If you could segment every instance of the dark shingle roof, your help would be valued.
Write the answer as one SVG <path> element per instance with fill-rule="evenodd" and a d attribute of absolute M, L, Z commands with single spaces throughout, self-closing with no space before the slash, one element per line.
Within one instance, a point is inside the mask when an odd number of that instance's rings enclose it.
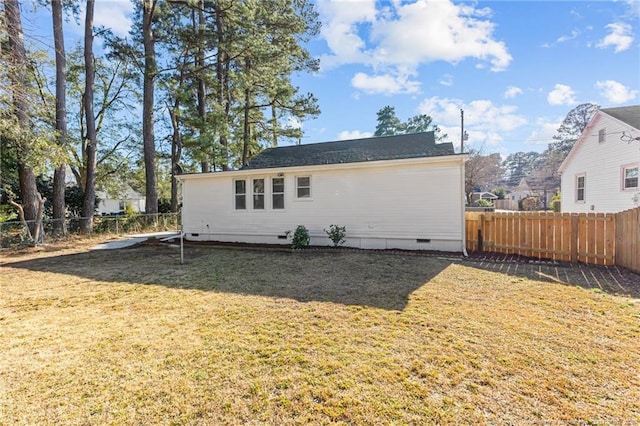
<path fill-rule="evenodd" d="M 634 106 L 622 107 L 601 109 L 601 111 L 637 129 L 640 129 L 640 105 L 636 105 Z"/>
<path fill-rule="evenodd" d="M 273 148 L 267 149 L 255 157 L 241 169 L 255 169 L 332 164 L 401 159 L 442 156 L 455 154 L 452 142 L 436 144 L 433 131 L 413 134 L 338 141 Z"/>

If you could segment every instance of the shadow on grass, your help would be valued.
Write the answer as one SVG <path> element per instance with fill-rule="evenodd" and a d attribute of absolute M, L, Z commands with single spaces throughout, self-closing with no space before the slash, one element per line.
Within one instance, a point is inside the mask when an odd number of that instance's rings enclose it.
<path fill-rule="evenodd" d="M 497 272 L 517 277 L 522 277 L 545 282 L 565 284 L 603 292 L 608 294 L 628 296 L 640 299 L 640 276 L 623 268 L 615 266 L 598 266 L 579 264 L 522 261 L 515 259 L 500 261 L 471 257 L 465 261 L 464 265 L 487 271 Z"/>
<path fill-rule="evenodd" d="M 476 259 L 446 258 L 435 256 L 356 251 L 331 251 L 294 253 L 287 251 L 238 248 L 219 248 L 208 246 L 185 246 L 185 265 L 180 265 L 180 251 L 173 247 L 145 244 L 124 249 L 95 251 L 13 262 L 5 262 L 4 266 L 39 271 L 74 275 L 102 282 L 160 285 L 172 288 L 189 289 L 293 299 L 302 302 L 314 301 L 373 307 L 390 310 L 404 310 L 413 291 L 428 283 L 454 262 L 474 268 L 542 281 L 595 289 L 612 294 L 640 297 L 640 276 L 620 268 L 487 261 Z"/>
<path fill-rule="evenodd" d="M 4 263 L 6 267 L 79 276 L 96 281 L 156 285 L 178 288 L 293 299 L 302 302 L 314 301 L 373 307 L 390 310 L 404 310 L 410 295 L 450 265 L 450 261 L 433 257 L 354 251 L 300 252 L 195 246 L 185 246 L 185 264 L 181 266 L 179 249 L 162 245 L 143 245 L 130 248 L 95 251 L 30 260 Z"/>

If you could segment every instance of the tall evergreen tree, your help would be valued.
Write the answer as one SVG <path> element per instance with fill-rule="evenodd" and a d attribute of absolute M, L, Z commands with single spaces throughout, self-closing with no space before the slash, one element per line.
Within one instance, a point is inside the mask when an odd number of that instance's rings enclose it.
<path fill-rule="evenodd" d="M 63 25 L 62 0 L 52 0 L 51 3 L 55 54 L 56 74 L 55 82 L 56 88 L 56 109 L 55 126 L 57 134 L 58 142 L 63 148 L 66 144 L 67 122 L 66 97 L 66 54 L 64 40 Z M 64 222 L 66 210 L 65 201 L 66 173 L 66 163 L 62 163 L 57 166 L 54 171 L 52 201 L 53 209 L 54 229 L 59 233 L 64 233 Z"/>
<path fill-rule="evenodd" d="M 37 188 L 34 169 L 28 156 L 34 154 L 30 151 L 32 147 L 30 140 L 31 127 L 29 114 L 27 78 L 27 69 L 28 65 L 23 37 L 22 23 L 19 5 L 17 0 L 4 0 L 5 23 L 8 40 L 10 71 L 8 77 L 13 103 L 13 117 L 9 119 L 8 127 L 3 124 L 3 142 L 12 142 L 16 154 L 20 191 L 20 203 L 10 199 L 11 204 L 18 210 L 21 220 L 28 223 L 29 232 L 34 242 L 38 244 L 41 240 L 40 229 L 44 202 Z"/>
<path fill-rule="evenodd" d="M 84 39 L 85 90 L 83 99 L 84 101 L 84 112 L 86 127 L 86 154 L 87 162 L 82 215 L 84 215 L 80 225 L 80 229 L 82 233 L 90 233 L 92 228 L 95 205 L 95 200 L 97 165 L 97 142 L 94 109 L 94 87 L 95 75 L 93 45 L 94 38 L 93 29 L 94 10 L 95 0 L 87 0 L 85 20 Z"/>

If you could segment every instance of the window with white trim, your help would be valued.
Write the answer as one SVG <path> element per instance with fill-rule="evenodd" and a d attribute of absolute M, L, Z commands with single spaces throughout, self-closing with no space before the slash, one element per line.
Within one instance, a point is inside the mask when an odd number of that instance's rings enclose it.
<path fill-rule="evenodd" d="M 284 195 L 285 185 L 284 178 L 277 177 L 279 178 L 272 178 L 272 209 L 276 210 L 277 209 L 284 209 Z"/>
<path fill-rule="evenodd" d="M 265 206 L 264 207 L 265 193 L 264 179 L 260 178 L 261 179 L 253 179 L 253 210 L 264 210 Z"/>
<path fill-rule="evenodd" d="M 604 129 L 600 129 L 598 133 L 598 142 L 600 143 L 604 143 L 606 139 L 606 128 L 602 128 Z"/>
<path fill-rule="evenodd" d="M 580 175 L 576 175 L 576 191 L 575 198 L 577 202 L 584 202 L 585 200 L 585 196 L 586 178 L 585 174 L 578 174 Z"/>
<path fill-rule="evenodd" d="M 622 190 L 633 190 L 638 189 L 639 185 L 638 179 L 639 177 L 639 166 L 622 166 Z"/>
<path fill-rule="evenodd" d="M 301 177 L 296 177 L 296 196 L 298 199 L 311 198 L 311 181 L 309 176 L 305 176 Z"/>
<path fill-rule="evenodd" d="M 246 210 L 246 180 L 234 180 L 235 210 Z"/>

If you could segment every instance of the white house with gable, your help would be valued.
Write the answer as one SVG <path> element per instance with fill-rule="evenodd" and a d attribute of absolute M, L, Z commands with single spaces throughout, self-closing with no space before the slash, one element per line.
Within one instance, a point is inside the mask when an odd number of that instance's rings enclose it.
<path fill-rule="evenodd" d="M 309 230 L 312 245 L 323 246 L 332 244 L 324 231 L 333 224 L 346 227 L 346 246 L 369 249 L 398 249 L 454 251 L 464 251 L 464 163 L 468 156 L 455 153 L 451 143 L 436 144 L 433 132 L 415 134 L 330 142 L 273 148 L 263 151 L 240 170 L 181 175 L 183 195 L 182 223 L 185 239 L 268 244 L 288 244 L 287 231 L 292 231 L 301 224 Z"/>
<path fill-rule="evenodd" d="M 601 109 L 597 111 L 560 167 L 561 179 L 561 208 L 563 212 L 617 212 L 640 206 L 639 168 L 640 162 L 640 105 L 635 106 Z"/>

